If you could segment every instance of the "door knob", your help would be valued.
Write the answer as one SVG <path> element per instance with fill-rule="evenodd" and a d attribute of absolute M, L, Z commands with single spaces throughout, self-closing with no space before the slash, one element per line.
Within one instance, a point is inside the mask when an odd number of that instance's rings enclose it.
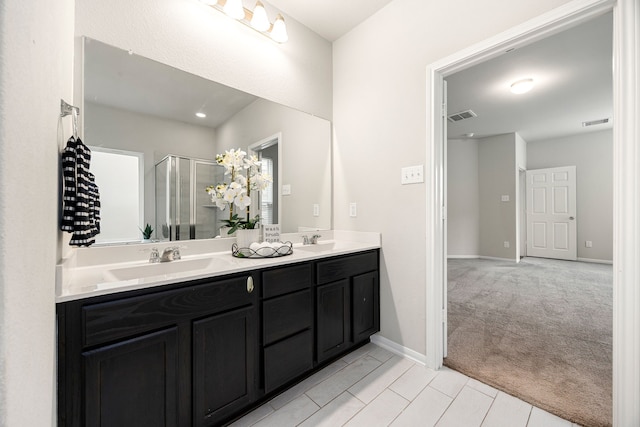
<path fill-rule="evenodd" d="M 572 220 L 576 219 L 572 216 L 568 218 L 570 219 L 568 220 Z"/>

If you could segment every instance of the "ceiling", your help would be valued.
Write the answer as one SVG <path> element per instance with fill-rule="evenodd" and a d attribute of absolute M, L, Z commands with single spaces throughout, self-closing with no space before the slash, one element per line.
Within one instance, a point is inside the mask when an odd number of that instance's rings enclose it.
<path fill-rule="evenodd" d="M 269 0 L 267 2 L 312 30 L 327 40 L 333 42 L 367 19 L 380 9 L 393 0 Z"/>
<path fill-rule="evenodd" d="M 466 138 L 465 134 L 474 133 L 474 138 L 516 132 L 527 142 L 612 128 L 612 124 L 583 127 L 581 122 L 613 117 L 612 91 L 612 15 L 609 13 L 578 26 L 447 77 L 448 87 L 448 115 L 471 108 L 478 116 L 448 124 L 448 138 L 453 139 Z M 512 82 L 533 77 L 535 86 L 529 93 L 518 95 L 512 94 L 509 89 Z"/>

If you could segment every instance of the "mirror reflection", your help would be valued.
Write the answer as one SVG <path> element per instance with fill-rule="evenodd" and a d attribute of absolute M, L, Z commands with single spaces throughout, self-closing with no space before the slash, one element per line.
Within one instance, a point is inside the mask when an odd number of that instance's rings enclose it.
<path fill-rule="evenodd" d="M 96 243 L 140 242 L 147 223 L 153 228 L 152 240 L 177 240 L 211 238 L 219 235 L 220 221 L 228 217 L 228 212 L 219 210 L 204 189 L 223 180 L 223 168 L 215 164 L 215 154 L 238 148 L 258 156 L 274 178 L 271 188 L 262 192 L 251 204 L 252 215 L 259 214 L 265 223 L 279 223 L 283 233 L 331 228 L 331 125 L 328 121 L 194 75 L 92 39 L 84 38 L 84 135 L 84 141 L 93 150 L 92 166 L 101 195 L 102 209 L 102 231 Z"/>

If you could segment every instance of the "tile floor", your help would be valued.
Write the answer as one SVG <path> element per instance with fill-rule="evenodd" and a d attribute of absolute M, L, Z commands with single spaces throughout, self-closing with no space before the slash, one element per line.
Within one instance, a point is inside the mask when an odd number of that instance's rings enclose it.
<path fill-rule="evenodd" d="M 276 397 L 232 424 L 233 427 L 248 426 L 272 426 L 277 427 L 300 426 L 364 426 L 394 426 L 523 427 L 576 427 L 576 425 L 448 368 L 434 371 L 409 360 L 396 355 L 376 345 L 369 343 L 342 358 Z"/>

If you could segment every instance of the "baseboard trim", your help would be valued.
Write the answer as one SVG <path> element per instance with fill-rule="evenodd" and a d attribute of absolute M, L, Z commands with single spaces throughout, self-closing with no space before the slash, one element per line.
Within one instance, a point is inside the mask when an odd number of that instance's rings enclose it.
<path fill-rule="evenodd" d="M 396 343 L 388 339 L 377 334 L 370 336 L 371 342 L 383 348 L 396 354 L 414 361 L 424 366 L 426 365 L 426 356 L 420 353 Z"/>
<path fill-rule="evenodd" d="M 447 259 L 484 259 L 491 260 L 504 261 L 519 262 L 519 260 L 512 259 L 508 258 L 503 258 L 486 256 L 476 255 L 449 255 L 448 254 Z"/>
<path fill-rule="evenodd" d="M 481 257 L 478 255 L 449 255 L 448 254 L 447 259 L 477 259 Z"/>
<path fill-rule="evenodd" d="M 610 260 L 593 259 L 577 257 L 577 261 L 584 262 L 592 263 L 607 264 L 612 265 L 614 261 Z"/>

